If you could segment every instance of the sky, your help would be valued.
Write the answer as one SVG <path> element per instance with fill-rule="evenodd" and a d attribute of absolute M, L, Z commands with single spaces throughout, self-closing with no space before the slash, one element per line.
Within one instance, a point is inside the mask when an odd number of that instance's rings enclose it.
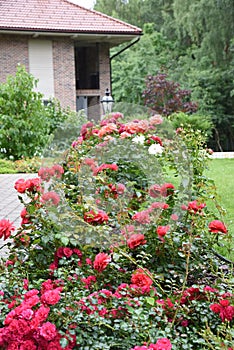
<path fill-rule="evenodd" d="M 68 0 L 79 5 L 85 7 L 89 9 L 92 9 L 95 2 L 95 0 Z"/>

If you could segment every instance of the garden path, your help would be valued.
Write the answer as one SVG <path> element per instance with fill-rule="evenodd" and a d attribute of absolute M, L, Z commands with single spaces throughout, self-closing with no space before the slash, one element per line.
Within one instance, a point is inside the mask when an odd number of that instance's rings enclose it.
<path fill-rule="evenodd" d="M 16 228 L 19 227 L 21 222 L 20 213 L 23 207 L 20 201 L 19 201 L 17 192 L 14 188 L 15 181 L 21 178 L 26 179 L 30 178 L 37 177 L 37 174 L 0 174 L 0 219 L 7 219 L 13 223 Z M 7 242 L 0 238 L 0 257 L 6 254 L 6 249 L 1 249 L 1 246 Z"/>

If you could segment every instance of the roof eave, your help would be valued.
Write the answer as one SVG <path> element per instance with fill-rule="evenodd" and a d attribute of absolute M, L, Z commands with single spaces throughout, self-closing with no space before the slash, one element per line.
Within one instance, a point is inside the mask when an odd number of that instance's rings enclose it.
<path fill-rule="evenodd" d="M 106 42 L 113 46 L 118 45 L 127 41 L 130 41 L 137 37 L 141 36 L 143 32 L 138 32 L 134 33 L 126 32 L 122 33 L 102 32 L 94 31 L 96 32 L 89 32 L 83 33 L 85 32 L 71 31 L 63 31 L 63 32 L 56 30 L 39 30 L 16 28 L 12 29 L 6 28 L 0 28 L 0 34 L 28 35 L 35 38 L 41 36 L 48 36 L 69 37 L 73 40 L 77 41 L 100 42 Z"/>

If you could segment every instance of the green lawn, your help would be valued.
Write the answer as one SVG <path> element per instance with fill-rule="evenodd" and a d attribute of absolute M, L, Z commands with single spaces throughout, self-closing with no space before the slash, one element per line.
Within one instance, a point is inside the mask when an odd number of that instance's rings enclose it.
<path fill-rule="evenodd" d="M 227 225 L 228 229 L 234 239 L 234 159 L 212 159 L 209 164 L 209 168 L 206 172 L 206 175 L 214 181 L 217 188 L 218 197 L 220 205 L 227 211 L 224 217 L 225 224 Z M 233 239 L 228 242 L 225 241 L 226 249 L 219 248 L 218 250 L 223 253 L 228 257 L 234 260 L 234 246 Z"/>

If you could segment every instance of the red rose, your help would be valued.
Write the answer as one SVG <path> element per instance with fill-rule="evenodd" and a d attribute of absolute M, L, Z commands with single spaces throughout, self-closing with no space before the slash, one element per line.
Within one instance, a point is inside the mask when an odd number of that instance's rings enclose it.
<path fill-rule="evenodd" d="M 25 180 L 23 179 L 18 179 L 15 183 L 15 184 L 14 188 L 20 193 L 24 193 L 26 191 L 26 187 Z"/>
<path fill-rule="evenodd" d="M 153 135 L 152 136 L 151 135 L 149 139 L 154 141 L 159 144 L 161 145 L 159 146 L 163 146 L 161 138 L 157 136 Z"/>
<path fill-rule="evenodd" d="M 230 301 L 225 299 L 220 300 L 219 302 L 222 307 L 226 307 L 230 305 Z"/>
<path fill-rule="evenodd" d="M 105 170 L 109 169 L 114 171 L 118 171 L 118 167 L 117 165 L 113 163 L 114 164 L 103 164 L 94 169 L 93 174 L 95 176 L 99 173 L 103 171 L 104 170 Z"/>
<path fill-rule="evenodd" d="M 221 309 L 221 306 L 219 304 L 215 303 L 216 304 L 212 304 L 211 303 L 210 308 L 214 313 L 219 313 Z"/>
<path fill-rule="evenodd" d="M 29 218 L 30 220 L 30 216 L 26 209 L 27 208 L 23 208 L 20 214 L 21 218 L 22 218 L 21 225 L 27 224 L 30 222 Z"/>
<path fill-rule="evenodd" d="M 215 220 L 209 223 L 209 231 L 213 233 L 219 233 L 217 232 L 227 233 L 228 231 L 224 224 L 220 221 L 219 220 Z"/>
<path fill-rule="evenodd" d="M 166 197 L 173 194 L 175 189 L 174 185 L 170 183 L 166 183 L 162 185 L 161 188 L 161 195 L 164 197 Z"/>
<path fill-rule="evenodd" d="M 37 349 L 37 345 L 35 344 L 33 340 L 25 340 L 21 342 L 20 345 L 20 350 L 35 350 Z M 17 347 L 19 346 L 17 345 L 16 345 Z"/>
<path fill-rule="evenodd" d="M 108 254 L 104 253 L 100 253 L 96 255 L 93 266 L 94 266 L 94 270 L 95 268 L 98 272 L 102 272 L 107 266 L 111 260 L 111 258 Z"/>
<path fill-rule="evenodd" d="M 128 240 L 127 239 L 127 244 L 130 249 L 133 249 L 140 245 L 144 245 L 147 241 L 145 240 L 145 236 L 142 234 L 133 234 L 133 236 L 132 234 Z"/>
<path fill-rule="evenodd" d="M 96 213 L 94 210 L 90 210 L 90 211 L 84 214 L 84 220 L 89 223 L 92 223 L 101 224 L 108 221 L 109 219 L 108 215 L 103 211 L 102 210 L 98 210 Z"/>
<path fill-rule="evenodd" d="M 64 247 L 61 247 L 57 248 L 57 249 L 55 253 L 55 257 L 59 258 L 63 258 L 64 256 L 64 252 L 63 251 Z"/>
<path fill-rule="evenodd" d="M 133 275 L 132 274 L 131 280 L 132 284 L 136 285 L 137 286 L 142 288 L 143 287 L 149 287 L 151 286 L 153 282 L 150 277 L 146 275 L 144 271 L 141 269 L 137 269 Z"/>
<path fill-rule="evenodd" d="M 205 203 L 201 203 L 199 204 L 197 200 L 195 200 L 193 201 L 188 203 L 188 207 L 186 209 L 190 214 L 194 214 L 201 213 L 202 209 L 207 205 Z"/>
<path fill-rule="evenodd" d="M 232 321 L 232 320 L 234 316 L 234 306 L 229 305 L 229 306 L 222 308 L 221 307 L 220 313 L 221 314 L 219 314 L 223 322 L 226 320 L 228 321 Z"/>
<path fill-rule="evenodd" d="M 168 231 L 170 228 L 170 226 L 168 225 L 166 226 L 158 226 L 157 229 L 157 233 L 159 237 L 161 237 L 165 236 Z"/>
<path fill-rule="evenodd" d="M 34 179 L 23 180 L 25 179 L 20 179 L 15 182 L 15 184 L 14 188 L 20 193 L 25 193 L 27 189 L 30 192 L 36 192 L 41 190 L 41 182 L 40 178 L 32 178 Z"/>
<path fill-rule="evenodd" d="M 15 228 L 10 221 L 6 219 L 2 219 L 1 221 L 0 219 L 0 238 L 2 238 L 3 236 L 4 240 L 5 240 L 10 237 L 11 233 L 15 230 Z"/>
<path fill-rule="evenodd" d="M 71 248 L 65 247 L 63 249 L 63 253 L 65 257 L 69 258 L 73 253 L 73 250 Z"/>

